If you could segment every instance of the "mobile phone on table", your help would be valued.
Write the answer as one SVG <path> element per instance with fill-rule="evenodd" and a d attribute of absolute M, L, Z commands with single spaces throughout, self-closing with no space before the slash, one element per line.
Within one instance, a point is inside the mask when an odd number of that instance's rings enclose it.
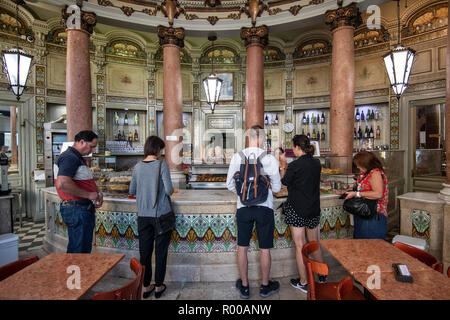
<path fill-rule="evenodd" d="M 407 282 L 411 283 L 413 282 L 413 278 L 408 268 L 405 264 L 399 264 L 397 263 L 392 265 L 395 273 L 396 279 L 398 281 L 403 282 Z"/>

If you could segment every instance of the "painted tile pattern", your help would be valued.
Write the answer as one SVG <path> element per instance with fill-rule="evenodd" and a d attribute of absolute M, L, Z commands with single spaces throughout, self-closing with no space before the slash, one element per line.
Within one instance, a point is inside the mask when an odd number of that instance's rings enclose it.
<path fill-rule="evenodd" d="M 396 97 L 392 96 L 390 100 L 390 149 L 393 150 L 398 150 L 399 148 L 399 110 L 398 101 Z"/>
<path fill-rule="evenodd" d="M 173 253 L 208 253 L 233 252 L 237 250 L 237 231 L 235 219 L 235 214 L 213 214 L 209 215 L 176 215 L 176 227 L 171 236 L 169 251 Z M 137 218 L 136 213 L 96 211 L 95 242 L 97 246 L 127 250 L 139 250 Z M 320 225 L 322 239 L 333 238 L 351 238 L 353 233 L 348 214 L 341 207 L 323 208 Z M 284 217 L 277 211 L 275 215 L 274 248 L 279 249 L 288 248 L 293 246 L 290 230 L 284 222 Z M 55 204 L 55 229 L 57 234 L 67 237 L 67 229 L 59 211 L 59 205 Z M 254 228 L 250 244 L 249 251 L 258 250 L 257 232 Z"/>
<path fill-rule="evenodd" d="M 414 209 L 412 212 L 412 236 L 426 240 L 428 245 L 430 245 L 430 234 L 431 218 L 430 214 L 426 211 Z"/>

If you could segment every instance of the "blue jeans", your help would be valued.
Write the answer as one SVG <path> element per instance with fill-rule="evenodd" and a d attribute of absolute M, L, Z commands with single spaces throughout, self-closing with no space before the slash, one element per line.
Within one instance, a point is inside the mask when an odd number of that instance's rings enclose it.
<path fill-rule="evenodd" d="M 69 206 L 60 204 L 60 208 L 61 216 L 68 229 L 68 233 L 69 241 L 67 249 L 67 253 L 90 253 L 92 249 L 93 232 L 95 224 L 95 208 L 89 209 L 88 211 L 88 206 Z"/>
<path fill-rule="evenodd" d="M 387 228 L 387 218 L 382 214 L 378 213 L 371 218 L 373 219 L 364 219 L 357 217 L 359 216 L 354 215 L 354 239 L 380 239 L 385 240 L 386 236 Z"/>

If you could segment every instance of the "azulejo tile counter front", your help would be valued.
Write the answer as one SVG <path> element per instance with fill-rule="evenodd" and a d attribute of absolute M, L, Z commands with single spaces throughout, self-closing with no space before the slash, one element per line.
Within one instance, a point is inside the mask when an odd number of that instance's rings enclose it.
<path fill-rule="evenodd" d="M 238 276 L 236 260 L 237 240 L 237 232 L 235 219 L 236 205 L 236 196 L 227 190 L 182 190 L 171 198 L 176 216 L 176 227 L 172 234 L 169 250 L 168 267 L 168 280 L 187 281 L 234 281 Z M 97 211 L 93 252 L 123 252 L 129 257 L 139 258 L 137 215 L 135 200 L 105 197 L 104 205 Z M 294 246 L 289 230 L 279 209 L 275 211 L 274 249 L 271 251 L 273 259 L 271 277 L 296 275 Z M 342 208 L 342 200 L 337 199 L 337 196 L 330 195 L 321 197 L 321 238 L 351 238 L 353 232 L 349 216 Z M 67 243 L 67 230 L 59 211 L 59 199 L 54 188 L 49 188 L 45 190 L 46 198 L 46 227 L 45 248 L 50 251 L 65 251 Z M 249 250 L 249 276 L 258 279 L 260 275 L 257 237 L 254 229 Z M 284 199 L 274 199 L 274 208 L 278 207 Z M 128 273 L 125 260 L 122 264 L 123 272 Z"/>

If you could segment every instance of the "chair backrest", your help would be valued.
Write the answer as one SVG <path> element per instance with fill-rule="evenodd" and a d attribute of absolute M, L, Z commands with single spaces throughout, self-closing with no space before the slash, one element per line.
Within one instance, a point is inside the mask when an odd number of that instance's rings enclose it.
<path fill-rule="evenodd" d="M 24 258 L 20 260 L 12 262 L 8 264 L 1 267 L 0 268 L 0 281 L 4 280 L 5 279 L 19 271 L 23 269 L 29 265 L 39 260 L 38 256 L 32 256 L 30 257 Z"/>
<path fill-rule="evenodd" d="M 322 275 L 328 275 L 329 271 L 328 264 L 315 261 L 309 258 L 309 255 L 319 249 L 319 245 L 318 242 L 312 241 L 305 244 L 302 249 L 302 254 L 303 260 L 307 270 L 308 280 L 308 293 L 307 295 L 309 300 L 316 300 L 316 287 L 315 283 L 314 274 L 315 273 Z"/>
<path fill-rule="evenodd" d="M 337 292 L 337 300 L 343 300 L 343 297 L 348 294 L 353 290 L 353 281 L 351 277 L 347 276 L 338 283 Z"/>
<path fill-rule="evenodd" d="M 132 281 L 120 288 L 105 292 L 97 293 L 93 295 L 93 300 L 141 300 L 143 278 L 145 270 L 145 267 L 141 265 L 137 259 L 133 258 L 130 261 L 130 267 L 136 276 Z"/>
<path fill-rule="evenodd" d="M 394 246 L 399 249 L 429 266 L 433 268 L 433 269 L 442 273 L 443 273 L 443 264 L 438 261 L 435 257 L 427 252 L 412 246 L 400 242 L 396 242 L 395 241 Z"/>
<path fill-rule="evenodd" d="M 450 265 L 447 270 L 447 275 L 450 279 Z"/>

